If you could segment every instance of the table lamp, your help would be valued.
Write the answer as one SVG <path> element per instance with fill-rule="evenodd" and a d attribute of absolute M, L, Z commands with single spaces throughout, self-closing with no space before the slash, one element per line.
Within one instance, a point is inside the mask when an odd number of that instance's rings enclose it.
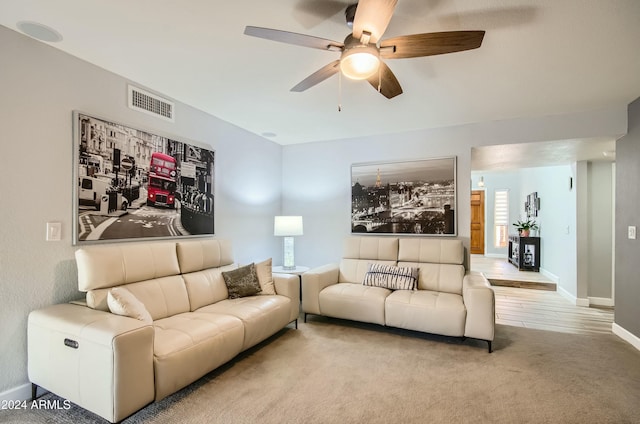
<path fill-rule="evenodd" d="M 296 268 L 294 260 L 294 240 L 293 236 L 298 236 L 303 235 L 303 223 L 302 216 L 275 216 L 274 223 L 274 236 L 280 236 L 284 237 L 283 268 L 285 270 L 295 270 Z"/>

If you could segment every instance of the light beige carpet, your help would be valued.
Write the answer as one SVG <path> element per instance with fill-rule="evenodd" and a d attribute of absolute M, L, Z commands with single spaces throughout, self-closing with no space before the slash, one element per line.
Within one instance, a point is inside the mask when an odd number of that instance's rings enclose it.
<path fill-rule="evenodd" d="M 123 423 L 463 423 L 640 423 L 640 352 L 614 335 L 582 336 L 498 325 L 493 354 L 488 353 L 484 342 L 447 338 L 312 316 L 307 324 L 300 323 L 299 330 L 289 328 L 181 391 L 136 413 Z M 0 411 L 0 422 L 31 423 L 66 423 L 105 422 L 94 415 L 74 406 L 69 411 Z"/>

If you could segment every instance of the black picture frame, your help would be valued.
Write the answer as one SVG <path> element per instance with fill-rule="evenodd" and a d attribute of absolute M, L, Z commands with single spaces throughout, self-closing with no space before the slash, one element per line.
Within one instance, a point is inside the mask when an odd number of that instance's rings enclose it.
<path fill-rule="evenodd" d="M 397 234 L 410 235 L 457 236 L 456 213 L 456 157 L 385 162 L 360 163 L 351 165 L 351 232 L 361 234 Z"/>
<path fill-rule="evenodd" d="M 187 237 L 210 236 L 214 234 L 215 176 L 215 151 L 179 137 L 138 128 L 78 111 L 73 111 L 73 144 L 74 160 L 73 181 L 74 221 L 73 244 L 81 244 L 94 242 L 129 241 L 147 239 L 170 239 Z"/>
<path fill-rule="evenodd" d="M 533 192 L 528 195 L 525 204 L 525 211 L 528 218 L 537 217 L 540 209 L 540 199 L 537 192 Z"/>

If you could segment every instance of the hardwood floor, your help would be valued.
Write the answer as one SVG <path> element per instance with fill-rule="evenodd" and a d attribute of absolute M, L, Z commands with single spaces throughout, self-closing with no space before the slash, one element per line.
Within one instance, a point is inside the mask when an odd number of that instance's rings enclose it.
<path fill-rule="evenodd" d="M 610 334 L 613 321 L 613 308 L 600 308 L 576 306 L 555 291 L 513 287 L 493 286 L 496 297 L 496 323 L 500 324 L 576 334 L 590 334 L 601 333 Z M 499 278 L 517 281 L 542 282 L 540 283 L 552 282 L 539 273 L 527 272 L 520 272 L 504 259 L 496 259 L 472 254 L 471 263 L 471 270 L 483 272 L 488 279 Z"/>
<path fill-rule="evenodd" d="M 552 291 L 507 287 L 493 286 L 496 297 L 496 323 L 500 324 L 576 334 L 586 334 L 603 333 L 610 334 L 613 321 L 613 308 L 577 307 L 556 292 Z"/>
<path fill-rule="evenodd" d="M 471 270 L 482 272 L 488 279 L 493 280 L 515 281 L 537 283 L 552 284 L 555 291 L 555 283 L 541 273 L 532 271 L 519 271 L 515 266 L 508 262 L 506 258 L 494 258 L 481 255 L 471 255 Z"/>

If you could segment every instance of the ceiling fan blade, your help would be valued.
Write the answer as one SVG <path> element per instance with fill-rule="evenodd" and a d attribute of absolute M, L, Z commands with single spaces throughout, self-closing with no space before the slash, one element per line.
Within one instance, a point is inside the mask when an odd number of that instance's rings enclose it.
<path fill-rule="evenodd" d="M 384 62 L 380 61 L 380 65 L 379 72 L 368 78 L 369 83 L 378 91 L 387 98 L 390 99 L 403 93 L 403 91 L 396 77 L 390 69 Z"/>
<path fill-rule="evenodd" d="M 341 42 L 325 39 L 302 34 L 279 30 L 273 29 L 250 26 L 245 27 L 244 34 L 260 38 L 291 44 L 314 48 L 324 50 L 337 51 L 341 51 L 344 46 L 345 45 Z"/>
<path fill-rule="evenodd" d="M 340 60 L 337 60 L 330 63 L 309 76 L 292 88 L 290 91 L 295 92 L 301 92 L 306 90 L 314 86 L 330 77 L 339 72 L 340 68 L 339 69 Z"/>
<path fill-rule="evenodd" d="M 450 32 L 440 32 L 409 35 L 396 37 L 384 40 L 380 44 L 380 56 L 387 59 L 394 59 L 418 57 L 443 54 L 474 49 L 480 47 L 482 43 L 485 31 L 452 31 Z"/>
<path fill-rule="evenodd" d="M 293 16 L 306 28 L 311 28 L 316 26 L 327 20 L 332 20 L 339 21 L 334 17 L 337 15 L 342 15 L 341 18 L 340 23 L 344 23 L 344 11 L 348 4 L 348 0 L 298 0 L 294 8 Z"/>
<path fill-rule="evenodd" d="M 361 40 L 363 31 L 371 33 L 370 43 L 376 43 L 382 37 L 393 15 L 397 0 L 360 0 L 358 3 L 353 25 L 353 38 Z"/>

